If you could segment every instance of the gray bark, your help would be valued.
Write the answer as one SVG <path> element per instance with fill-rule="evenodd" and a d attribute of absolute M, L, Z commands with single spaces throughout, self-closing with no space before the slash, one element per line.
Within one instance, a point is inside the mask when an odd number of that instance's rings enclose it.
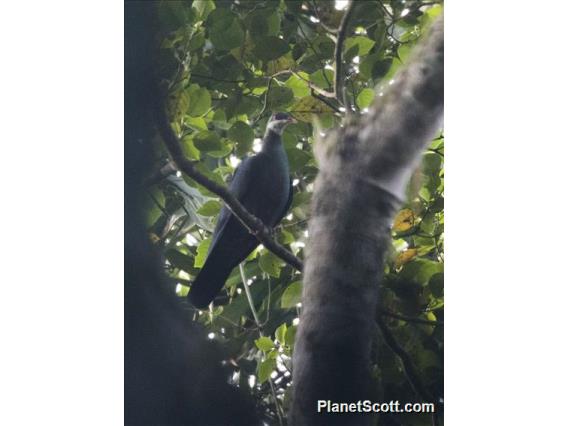
<path fill-rule="evenodd" d="M 441 17 L 433 26 L 428 37 L 418 46 L 411 62 L 395 78 L 395 82 L 382 97 L 377 97 L 371 111 L 357 123 L 349 123 L 328 136 L 315 147 L 320 169 L 315 185 L 304 274 L 303 306 L 295 348 L 293 380 L 294 387 L 290 421 L 291 425 L 372 425 L 375 418 L 368 414 L 335 414 L 317 413 L 317 401 L 352 402 L 369 399 L 375 401 L 370 371 L 371 343 L 376 332 L 375 318 L 378 300 L 378 286 L 384 263 L 383 259 L 389 244 L 391 219 L 402 202 L 406 183 L 421 157 L 422 151 L 440 127 L 443 110 L 443 22 Z"/>

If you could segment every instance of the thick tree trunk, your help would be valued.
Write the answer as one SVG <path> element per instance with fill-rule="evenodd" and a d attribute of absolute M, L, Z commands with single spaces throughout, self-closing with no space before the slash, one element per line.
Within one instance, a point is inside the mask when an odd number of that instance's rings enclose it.
<path fill-rule="evenodd" d="M 124 424 L 128 426 L 161 425 L 234 425 L 250 426 L 259 424 L 251 398 L 244 392 L 229 385 L 221 363 L 225 356 L 217 345 L 208 339 L 204 330 L 192 322 L 171 291 L 171 283 L 166 283 L 159 255 L 149 243 L 143 217 L 144 178 L 148 176 L 153 159 L 150 141 L 154 136 L 152 112 L 156 100 L 149 89 L 153 83 L 151 56 L 156 3 L 147 1 L 127 1 L 125 5 L 125 223 L 124 353 Z"/>
<path fill-rule="evenodd" d="M 391 221 L 403 198 L 406 183 L 420 159 L 422 151 L 440 127 L 443 110 L 443 23 L 441 19 L 434 24 L 428 37 L 417 50 L 411 63 L 395 77 L 395 82 L 382 97 L 378 97 L 371 111 L 357 124 L 349 124 L 330 135 L 316 147 L 320 170 L 316 183 L 313 200 L 313 214 L 309 224 L 310 237 L 305 265 L 303 304 L 294 356 L 294 392 L 290 418 L 291 425 L 372 425 L 374 416 L 368 414 L 339 414 L 318 412 L 318 400 L 330 400 L 334 402 L 355 402 L 374 398 L 370 369 L 371 342 L 376 331 L 375 320 L 379 281 L 383 268 L 383 259 L 389 244 Z"/>

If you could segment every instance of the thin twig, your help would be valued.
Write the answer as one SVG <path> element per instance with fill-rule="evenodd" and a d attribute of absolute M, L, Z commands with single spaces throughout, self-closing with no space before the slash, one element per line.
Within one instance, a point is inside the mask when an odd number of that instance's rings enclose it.
<path fill-rule="evenodd" d="M 257 238 L 265 247 L 294 268 L 301 271 L 303 267 L 303 262 L 272 238 L 270 230 L 261 220 L 254 216 L 237 200 L 233 194 L 229 192 L 228 188 L 211 180 L 196 170 L 193 163 L 187 159 L 184 155 L 177 137 L 171 127 L 165 110 L 160 102 L 157 101 L 155 111 L 157 125 L 166 147 L 175 163 L 180 170 L 205 188 L 219 196 L 230 210 L 249 232 Z"/>
<path fill-rule="evenodd" d="M 268 322 L 270 318 L 270 314 L 271 294 L 271 282 L 269 277 L 268 282 L 268 294 L 266 312 L 266 318 L 264 322 L 262 323 L 262 327 L 264 327 Z"/>
<path fill-rule="evenodd" d="M 316 4 L 314 0 L 310 1 L 307 3 L 311 3 L 313 9 L 316 16 L 319 21 L 319 24 L 323 29 L 332 34 L 337 34 L 338 29 L 332 28 L 326 25 L 322 20 L 319 14 L 319 12 Z"/>
<path fill-rule="evenodd" d="M 409 383 L 417 395 L 427 402 L 436 402 L 434 398 L 426 388 L 422 382 L 411 358 L 408 354 L 398 343 L 390 330 L 383 321 L 380 315 L 377 319 L 377 323 L 384 338 L 384 340 L 387 345 L 399 358 L 402 364 L 405 375 Z"/>
<path fill-rule="evenodd" d="M 257 123 L 262 117 L 262 116 L 266 110 L 268 103 L 268 98 L 272 83 L 274 79 L 274 76 L 270 76 L 269 79 L 267 86 L 267 91 L 266 89 L 263 107 L 262 109 L 257 116 L 252 122 L 253 125 Z"/>
<path fill-rule="evenodd" d="M 239 267 L 241 278 L 247 299 L 255 322 L 258 328 L 261 337 L 264 335 L 258 315 L 257 311 L 256 311 L 250 290 L 247 281 L 242 261 L 239 265 Z"/>
<path fill-rule="evenodd" d="M 242 282 L 249 305 L 251 311 L 259 332 L 259 336 L 262 337 L 264 336 L 262 325 L 260 322 L 249 287 L 247 283 L 247 279 L 242 261 L 239 265 L 239 268 Z M 280 410 L 281 410 L 272 379 L 269 377 L 268 379 L 273 397 L 280 426 L 283 426 L 282 416 Z M 263 361 L 265 357 L 263 353 L 262 357 Z"/>
<path fill-rule="evenodd" d="M 342 55 L 343 45 L 346 36 L 350 18 L 351 18 L 354 8 L 355 1 L 351 0 L 347 6 L 339 27 L 335 49 L 335 64 L 334 87 L 334 92 L 336 97 L 341 105 L 345 106 L 345 100 L 342 88 L 343 73 L 342 68 Z"/>
<path fill-rule="evenodd" d="M 240 79 L 242 80 L 230 80 L 217 78 L 212 76 L 208 76 L 196 73 L 191 73 L 191 76 L 220 82 L 233 83 L 244 83 L 248 80 Z"/>
<path fill-rule="evenodd" d="M 318 94 L 312 89 L 311 91 L 311 95 L 315 98 L 319 100 L 338 113 L 341 113 L 341 110 L 330 102 L 324 97 Z"/>
<path fill-rule="evenodd" d="M 302 34 L 304 39 L 305 40 L 320 62 L 325 64 L 326 62 L 325 60 L 315 48 L 305 33 L 300 22 L 299 21 L 298 28 Z M 331 87 L 331 83 L 328 78 L 326 74 L 325 69 L 322 71 L 322 75 L 329 87 Z"/>
<path fill-rule="evenodd" d="M 410 317 L 393 312 L 385 309 L 381 309 L 381 315 L 389 316 L 390 317 L 411 323 L 415 323 L 429 325 L 438 326 L 442 326 L 445 324 L 441 321 L 429 320 L 421 318 L 414 317 Z"/>
<path fill-rule="evenodd" d="M 336 98 L 335 94 L 322 89 L 309 80 L 308 80 L 295 71 L 291 71 L 294 75 L 304 81 L 308 86 L 311 89 L 318 94 L 327 98 Z"/>
<path fill-rule="evenodd" d="M 169 216 L 170 216 L 166 210 L 158 201 L 153 194 L 149 191 L 148 192 L 148 193 L 153 202 L 154 202 L 161 212 L 169 218 Z"/>

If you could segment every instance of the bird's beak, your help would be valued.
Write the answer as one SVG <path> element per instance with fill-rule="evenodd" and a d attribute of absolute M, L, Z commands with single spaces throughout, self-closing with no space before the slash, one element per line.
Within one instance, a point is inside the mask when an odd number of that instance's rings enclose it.
<path fill-rule="evenodd" d="M 294 124 L 298 122 L 295 118 L 291 117 L 290 118 L 289 117 L 287 121 L 288 123 L 289 124 Z"/>

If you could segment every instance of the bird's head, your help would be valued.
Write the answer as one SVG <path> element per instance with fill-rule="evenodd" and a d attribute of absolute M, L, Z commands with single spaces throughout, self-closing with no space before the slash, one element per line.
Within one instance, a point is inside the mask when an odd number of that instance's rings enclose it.
<path fill-rule="evenodd" d="M 297 122 L 292 116 L 286 113 L 280 112 L 272 114 L 269 120 L 267 126 L 267 132 L 271 131 L 279 135 L 281 135 L 287 125 L 293 123 Z"/>

